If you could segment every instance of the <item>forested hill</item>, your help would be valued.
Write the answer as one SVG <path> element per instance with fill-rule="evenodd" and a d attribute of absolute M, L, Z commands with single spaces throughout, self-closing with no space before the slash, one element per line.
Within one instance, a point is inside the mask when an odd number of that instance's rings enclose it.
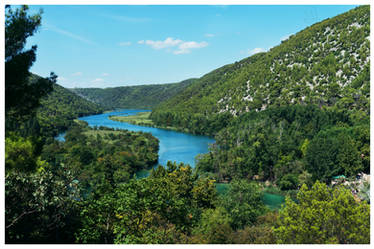
<path fill-rule="evenodd" d="M 45 97 L 41 99 L 41 105 L 37 111 L 37 119 L 41 127 L 47 132 L 51 130 L 59 131 L 64 130 L 71 125 L 74 119 L 79 118 L 77 117 L 93 114 L 101 113 L 104 110 L 96 104 L 85 99 L 81 97 L 67 89 L 57 84 L 53 84 L 53 91 L 51 92 Z"/>
<path fill-rule="evenodd" d="M 346 110 L 359 110 L 367 114 L 369 113 L 370 75 L 370 6 L 360 6 L 350 11 L 315 24 L 291 36 L 279 45 L 272 48 L 266 53 L 259 53 L 235 63 L 224 66 L 211 72 L 196 80 L 185 90 L 154 109 L 151 117 L 156 124 L 177 126 L 186 128 L 195 133 L 215 134 L 222 127 L 214 122 L 223 115 L 228 116 L 238 116 L 253 110 L 260 111 L 272 106 L 280 106 L 294 104 L 312 104 L 323 106 L 335 107 Z"/>
<path fill-rule="evenodd" d="M 83 97 L 100 105 L 104 108 L 108 110 L 120 108 L 148 109 L 152 109 L 160 103 L 174 96 L 182 91 L 196 79 L 188 79 L 178 83 L 131 86 L 129 86 L 101 89 L 103 88 L 73 88 L 72 91 Z"/>

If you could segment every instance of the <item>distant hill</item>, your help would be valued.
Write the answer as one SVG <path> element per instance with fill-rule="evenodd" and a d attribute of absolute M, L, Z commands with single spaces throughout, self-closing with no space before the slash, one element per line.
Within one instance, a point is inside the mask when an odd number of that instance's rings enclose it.
<path fill-rule="evenodd" d="M 162 102 L 174 96 L 182 91 L 187 87 L 194 82 L 195 79 L 188 79 L 178 83 L 162 84 L 149 85 L 129 86 L 109 88 L 101 89 L 103 88 L 75 88 L 69 89 L 80 96 L 98 104 L 107 110 L 117 109 L 121 108 L 128 109 L 152 109 Z"/>
<path fill-rule="evenodd" d="M 196 80 L 183 91 L 163 103 L 153 110 L 151 118 L 158 125 L 168 125 L 185 128 L 195 133 L 214 134 L 223 127 L 216 122 L 221 116 L 229 114 L 232 118 L 250 111 L 261 111 L 273 106 L 281 106 L 299 104 L 314 104 L 319 106 L 332 107 L 347 110 L 359 110 L 369 115 L 370 75 L 370 6 L 362 6 L 342 14 L 315 24 L 291 36 L 279 45 L 263 53 L 259 53 L 232 64 L 226 65 L 211 72 Z"/>
<path fill-rule="evenodd" d="M 55 132 L 55 133 L 66 129 L 73 121 L 75 119 L 82 116 L 100 113 L 104 110 L 96 104 L 85 99 L 81 97 L 67 89 L 57 84 L 54 84 L 53 91 L 41 100 L 41 105 L 37 111 L 37 119 L 42 129 L 44 129 L 47 133 L 51 130 Z"/>

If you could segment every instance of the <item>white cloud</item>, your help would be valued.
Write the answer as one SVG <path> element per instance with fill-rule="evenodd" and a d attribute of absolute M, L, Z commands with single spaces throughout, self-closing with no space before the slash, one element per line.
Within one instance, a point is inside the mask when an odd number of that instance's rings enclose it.
<path fill-rule="evenodd" d="M 252 55 L 262 52 L 266 52 L 266 49 L 262 48 L 255 48 L 253 49 L 248 51 L 248 54 Z"/>
<path fill-rule="evenodd" d="M 110 75 L 107 73 L 102 73 L 101 76 L 105 76 L 103 77 L 108 76 Z"/>
<path fill-rule="evenodd" d="M 215 36 L 215 34 L 214 34 L 207 33 L 203 36 L 208 37 L 210 38 Z"/>
<path fill-rule="evenodd" d="M 71 75 L 73 76 L 81 76 L 84 74 L 81 72 L 76 72 Z"/>
<path fill-rule="evenodd" d="M 178 48 L 172 52 L 175 54 L 186 54 L 191 52 L 191 49 L 193 49 L 205 47 L 209 44 L 205 41 L 201 42 L 189 41 L 184 41 L 179 39 L 175 39 L 171 37 L 167 37 L 164 41 L 142 40 L 138 41 L 138 44 L 145 44 L 152 47 L 154 49 L 158 50 L 166 48 L 171 48 L 175 47 Z"/>
<path fill-rule="evenodd" d="M 199 43 L 197 42 L 191 41 L 189 42 L 184 42 L 178 46 L 178 50 L 177 50 L 172 53 L 177 54 L 186 54 L 192 52 L 189 50 L 193 49 L 206 47 L 208 44 L 208 43 L 204 41 Z"/>
<path fill-rule="evenodd" d="M 119 46 L 130 46 L 131 44 L 131 42 L 127 41 L 125 42 L 121 42 L 120 41 Z"/>
<path fill-rule="evenodd" d="M 169 47 L 173 47 L 179 44 L 184 41 L 178 39 L 174 39 L 170 37 L 169 37 L 162 41 L 155 41 L 149 40 L 143 41 L 139 41 L 140 44 L 145 44 L 150 46 L 154 49 L 161 49 Z"/>

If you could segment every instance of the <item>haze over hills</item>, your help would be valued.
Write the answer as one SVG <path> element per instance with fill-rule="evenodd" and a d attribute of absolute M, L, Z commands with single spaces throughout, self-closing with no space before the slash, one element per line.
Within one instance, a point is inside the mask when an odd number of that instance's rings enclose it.
<path fill-rule="evenodd" d="M 69 89 L 80 96 L 100 105 L 107 110 L 120 109 L 120 108 L 127 109 L 152 109 L 160 103 L 178 94 L 195 81 L 195 79 L 188 79 L 178 83 L 160 84 L 128 86 L 109 88 L 101 89 L 103 88 L 75 88 Z"/>
<path fill-rule="evenodd" d="M 277 106 L 297 104 L 315 104 L 321 106 L 334 106 L 350 110 L 354 109 L 369 113 L 370 75 L 370 6 L 361 6 L 338 16 L 315 24 L 289 37 L 286 41 L 264 53 L 259 53 L 235 63 L 224 66 L 213 71 L 196 80 L 187 88 L 172 98 L 164 102 L 153 111 L 151 117 L 157 125 L 172 125 L 186 128 L 195 133 L 212 134 L 219 130 L 221 126 L 209 128 L 221 114 L 229 114 L 234 117 L 253 110 L 260 111 L 272 106 Z"/>

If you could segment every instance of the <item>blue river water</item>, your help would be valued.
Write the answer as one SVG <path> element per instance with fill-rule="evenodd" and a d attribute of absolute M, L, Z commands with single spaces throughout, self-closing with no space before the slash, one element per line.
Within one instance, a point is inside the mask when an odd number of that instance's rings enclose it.
<path fill-rule="evenodd" d="M 195 135 L 179 132 L 156 128 L 136 125 L 110 120 L 109 117 L 113 115 L 120 116 L 124 116 L 133 115 L 140 112 L 151 111 L 149 110 L 119 110 L 111 112 L 97 115 L 86 116 L 79 119 L 87 122 L 91 127 L 98 126 L 104 126 L 112 128 L 124 129 L 132 131 L 137 131 L 148 132 L 159 139 L 159 160 L 158 164 L 165 166 L 169 160 L 170 161 L 179 163 L 182 162 L 191 165 L 191 167 L 195 167 L 195 158 L 198 154 L 207 153 L 209 148 L 209 145 L 214 143 L 215 139 L 205 136 Z"/>

